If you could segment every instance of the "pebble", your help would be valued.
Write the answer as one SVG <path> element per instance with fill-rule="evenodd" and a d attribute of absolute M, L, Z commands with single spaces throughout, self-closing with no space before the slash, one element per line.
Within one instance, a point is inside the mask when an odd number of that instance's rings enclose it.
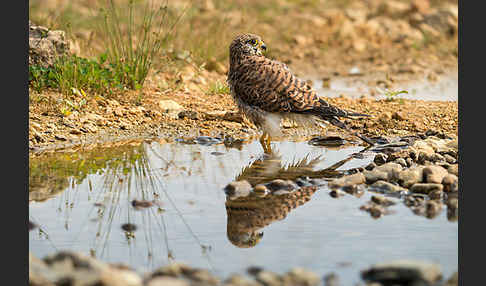
<path fill-rule="evenodd" d="M 444 192 L 457 192 L 458 190 L 458 178 L 456 175 L 450 174 L 448 174 L 444 176 L 442 180 L 442 184 L 444 187 Z"/>
<path fill-rule="evenodd" d="M 451 164 L 453 165 L 449 165 L 447 169 L 448 173 L 453 174 L 457 176 L 459 176 L 458 164 Z"/>
<path fill-rule="evenodd" d="M 443 190 L 443 186 L 442 184 L 430 183 L 415 183 L 417 184 L 412 185 L 410 189 L 411 192 L 416 193 L 429 194 L 430 192 L 438 190 L 441 191 Z"/>
<path fill-rule="evenodd" d="M 137 226 L 133 224 L 129 223 L 126 223 L 122 225 L 121 228 L 125 231 L 129 232 L 133 232 L 133 231 L 137 230 Z"/>
<path fill-rule="evenodd" d="M 154 205 L 153 202 L 145 200 L 132 200 L 131 205 L 136 209 L 148 208 Z"/>
<path fill-rule="evenodd" d="M 329 195 L 334 198 L 337 198 L 342 196 L 344 194 L 341 191 L 337 190 L 333 190 L 329 192 Z"/>
<path fill-rule="evenodd" d="M 447 170 L 440 166 L 433 165 L 431 166 L 426 166 L 423 170 L 423 172 L 424 182 L 429 183 L 433 183 L 438 184 L 442 183 L 444 176 L 448 174 Z"/>
<path fill-rule="evenodd" d="M 398 178 L 398 174 L 402 171 L 403 167 L 400 165 L 396 163 L 392 162 L 389 162 L 377 167 L 373 170 L 384 172 L 385 172 L 388 174 L 388 178 L 387 180 L 391 182 L 392 181 L 396 181 Z"/>
<path fill-rule="evenodd" d="M 367 184 L 371 184 L 379 180 L 387 181 L 388 179 L 388 173 L 384 172 L 375 169 L 370 171 L 365 170 L 363 173 L 365 177 L 366 181 Z"/>
<path fill-rule="evenodd" d="M 373 162 L 378 166 L 385 164 L 387 161 L 387 157 L 389 157 L 385 154 L 383 153 L 380 153 L 376 154 Z"/>
<path fill-rule="evenodd" d="M 423 167 L 421 166 L 416 166 L 418 167 L 413 167 L 399 172 L 398 177 L 398 183 L 402 186 L 406 188 L 408 188 L 414 184 L 422 182 L 423 174 Z"/>
<path fill-rule="evenodd" d="M 406 160 L 403 158 L 399 158 L 394 161 L 394 162 L 400 165 L 404 168 L 407 168 L 408 166 Z"/>
<path fill-rule="evenodd" d="M 361 184 L 366 182 L 366 179 L 363 173 L 355 173 L 357 174 L 348 175 L 334 180 L 329 183 L 329 187 L 332 188 L 336 188 Z"/>

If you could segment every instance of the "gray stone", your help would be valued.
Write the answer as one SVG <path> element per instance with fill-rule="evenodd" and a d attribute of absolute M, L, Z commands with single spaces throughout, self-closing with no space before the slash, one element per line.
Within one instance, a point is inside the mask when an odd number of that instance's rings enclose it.
<path fill-rule="evenodd" d="M 348 186 L 351 186 L 364 183 L 366 182 L 366 179 L 363 173 L 355 173 L 357 174 L 348 175 L 334 180 L 329 183 L 329 187 L 332 188 L 336 188 Z"/>
<path fill-rule="evenodd" d="M 370 188 L 375 189 L 376 189 L 379 191 L 387 193 L 392 193 L 403 192 L 407 191 L 406 189 L 399 186 L 385 181 L 380 180 L 378 181 L 377 181 L 370 186 Z"/>
<path fill-rule="evenodd" d="M 362 272 L 362 278 L 367 281 L 379 282 L 385 284 L 410 285 L 414 283 L 425 282 L 425 285 L 438 282 L 442 277 L 442 273 L 438 265 L 422 261 L 408 260 L 397 260 L 394 261 L 377 264 Z"/>
<path fill-rule="evenodd" d="M 443 177 L 442 184 L 444 187 L 444 192 L 457 192 L 458 190 L 458 178 L 456 175 L 450 174 L 448 174 Z"/>
<path fill-rule="evenodd" d="M 443 186 L 442 184 L 428 183 L 415 183 L 410 189 L 411 192 L 416 193 L 429 194 L 430 192 L 437 191 L 437 190 L 441 191 L 443 190 Z"/>
<path fill-rule="evenodd" d="M 423 170 L 423 172 L 424 182 L 429 183 L 433 183 L 438 184 L 442 183 L 444 176 L 448 174 L 447 170 L 440 166 L 433 165 L 431 166 L 426 166 Z"/>
<path fill-rule="evenodd" d="M 398 177 L 398 183 L 402 186 L 406 188 L 408 188 L 414 184 L 422 182 L 423 176 L 423 168 L 425 167 L 419 166 L 415 167 L 413 167 L 399 172 Z"/>

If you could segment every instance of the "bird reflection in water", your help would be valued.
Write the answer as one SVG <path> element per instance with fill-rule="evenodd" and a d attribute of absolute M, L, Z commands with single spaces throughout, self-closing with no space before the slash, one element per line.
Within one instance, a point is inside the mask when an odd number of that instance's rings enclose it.
<path fill-rule="evenodd" d="M 310 160 L 307 156 L 287 166 L 282 166 L 281 156 L 275 149 L 269 154 L 265 154 L 259 159 L 243 169 L 239 176 L 225 188 L 226 195 L 227 229 L 227 236 L 230 242 L 239 248 L 248 248 L 253 247 L 260 242 L 264 234 L 262 229 L 274 222 L 285 219 L 292 210 L 308 202 L 321 185 L 326 184 L 326 180 L 342 176 L 344 172 L 335 170 L 353 158 L 352 156 L 336 163 L 331 166 L 321 170 L 314 170 L 316 165 L 324 159 L 320 156 Z"/>

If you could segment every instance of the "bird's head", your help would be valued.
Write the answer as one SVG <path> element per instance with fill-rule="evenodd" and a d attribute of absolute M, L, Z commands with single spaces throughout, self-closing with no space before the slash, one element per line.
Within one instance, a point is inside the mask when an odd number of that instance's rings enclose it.
<path fill-rule="evenodd" d="M 234 39 L 230 45 L 230 58 L 235 59 L 236 57 L 249 56 L 262 56 L 264 51 L 266 50 L 266 46 L 263 41 L 259 36 L 252 34 L 243 34 L 238 36 Z"/>

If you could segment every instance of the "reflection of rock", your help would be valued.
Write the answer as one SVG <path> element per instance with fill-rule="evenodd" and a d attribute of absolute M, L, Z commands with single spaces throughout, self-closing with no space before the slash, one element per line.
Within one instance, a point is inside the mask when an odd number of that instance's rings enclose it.
<path fill-rule="evenodd" d="M 226 205 L 226 209 L 228 217 L 227 224 L 227 235 L 229 240 L 235 245 L 239 247 L 253 247 L 259 242 L 264 233 L 259 230 L 275 221 L 284 219 L 291 210 L 306 203 L 318 188 L 315 186 L 307 186 L 286 194 L 275 195 L 271 194 L 261 197 L 251 194 L 246 197 L 241 197 L 234 200 L 227 200 Z"/>
<path fill-rule="evenodd" d="M 48 175 L 44 174 L 35 175 L 29 176 L 29 202 L 34 201 L 44 201 L 50 198 L 55 196 L 59 193 L 66 189 L 69 185 L 68 178 L 64 177 L 52 177 Z"/>

